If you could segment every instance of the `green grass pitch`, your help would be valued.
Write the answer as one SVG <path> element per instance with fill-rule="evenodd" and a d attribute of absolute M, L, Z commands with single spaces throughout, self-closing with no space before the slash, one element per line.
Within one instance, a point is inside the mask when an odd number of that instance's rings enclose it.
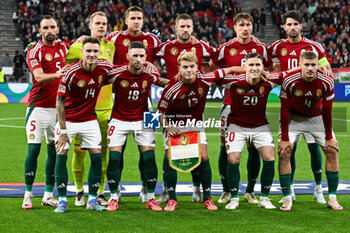
<path fill-rule="evenodd" d="M 244 202 L 242 196 L 239 209 L 231 211 L 224 209 L 225 204 L 218 204 L 219 210 L 215 212 L 206 211 L 201 204 L 191 202 L 191 196 L 180 196 L 178 208 L 175 212 L 169 213 L 164 211 L 156 213 L 146 209 L 144 204 L 140 203 L 137 197 L 123 197 L 118 212 L 90 212 L 81 207 L 74 207 L 74 198 L 68 198 L 69 206 L 69 212 L 63 215 L 53 214 L 53 208 L 40 206 L 41 198 L 34 198 L 34 209 L 25 211 L 21 209 L 22 198 L 0 198 L 0 232 L 167 232 L 265 232 L 350 232 L 350 195 L 338 195 L 338 200 L 345 207 L 343 211 L 334 211 L 327 209 L 325 205 L 316 204 L 311 195 L 298 195 L 291 212 L 287 213 L 278 210 L 265 210 Z M 0 104 L 0 183 L 24 182 L 24 162 L 27 150 L 24 122 L 26 104 Z M 350 108 L 350 103 L 334 103 L 333 122 L 334 128 L 340 148 L 339 158 L 340 162 L 340 180 L 350 180 L 350 162 L 347 158 L 350 152 L 349 144 Z M 140 182 L 139 174 L 137 166 L 138 158 L 138 152 L 132 138 L 129 138 L 125 156 L 125 162 L 122 181 L 127 182 Z M 310 157 L 304 141 L 298 143 L 297 158 L 297 167 L 295 180 L 313 180 L 310 164 Z M 219 139 L 217 130 L 208 130 L 207 134 L 209 155 L 213 174 L 213 181 L 220 181 L 217 165 L 219 150 Z M 277 134 L 279 103 L 270 103 L 267 116 L 275 138 Z M 44 169 L 46 157 L 46 146 L 43 144 L 41 153 L 38 160 L 38 169 L 35 182 L 45 182 Z M 161 135 L 157 134 L 156 154 L 158 167 L 158 179 L 162 181 L 161 169 L 164 152 Z M 205 114 L 207 118 L 218 118 L 220 111 L 221 103 L 207 103 Z M 244 150 L 241 161 L 241 180 L 246 181 L 246 160 L 247 154 Z M 190 174 L 179 174 L 178 181 L 191 181 Z M 271 195 L 272 202 L 277 205 L 281 195 Z M 72 182 L 71 168 L 69 172 L 69 182 Z M 71 164 L 71 149 L 67 165 Z M 219 196 L 213 196 L 214 202 L 218 200 Z M 278 180 L 277 165 L 275 179 Z M 86 158 L 86 167 L 90 161 Z M 326 179 L 324 174 L 322 179 Z"/>

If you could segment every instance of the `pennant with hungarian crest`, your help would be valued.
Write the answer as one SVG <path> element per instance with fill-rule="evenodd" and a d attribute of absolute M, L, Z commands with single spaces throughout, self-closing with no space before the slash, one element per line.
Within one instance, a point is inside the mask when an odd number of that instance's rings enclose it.
<path fill-rule="evenodd" d="M 180 136 L 175 136 L 177 137 L 170 136 L 168 140 L 168 144 L 169 148 L 168 150 L 169 158 L 169 165 L 174 169 L 181 172 L 189 172 L 199 166 L 201 162 L 200 150 L 199 137 L 199 132 L 195 131 L 191 131 L 189 132 L 182 132 Z"/>

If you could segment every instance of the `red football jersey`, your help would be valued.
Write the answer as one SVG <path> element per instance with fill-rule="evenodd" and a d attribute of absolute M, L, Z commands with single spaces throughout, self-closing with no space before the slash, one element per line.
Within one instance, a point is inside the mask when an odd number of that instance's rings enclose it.
<path fill-rule="evenodd" d="M 84 122 L 94 120 L 96 119 L 95 106 L 101 87 L 110 83 L 110 79 L 114 78 L 113 68 L 115 65 L 108 61 L 103 59 L 98 59 L 96 68 L 90 72 L 85 70 L 82 66 L 82 60 L 72 64 L 61 80 L 57 94 L 66 98 L 65 109 L 65 113 L 66 121 L 73 122 Z"/>
<path fill-rule="evenodd" d="M 159 72 L 151 73 L 147 73 L 145 67 L 139 76 L 132 75 L 128 69 L 128 65 L 124 65 L 113 70 L 113 73 L 117 76 L 114 82 L 115 92 L 115 99 L 112 114 L 112 118 L 125 121 L 138 121 L 143 120 L 143 111 L 149 111 L 148 106 L 148 98 L 152 83 L 153 84 L 159 82 Z"/>
<path fill-rule="evenodd" d="M 284 71 L 295 68 L 299 66 L 299 60 L 302 48 L 307 51 L 312 51 L 318 55 L 318 59 L 321 59 L 326 56 L 325 50 L 323 48 L 319 43 L 308 39 L 302 36 L 302 40 L 298 43 L 293 44 L 288 41 L 288 39 L 282 39 L 275 42 L 269 46 L 268 51 L 269 55 L 273 58 L 278 58 L 281 66 L 281 71 Z"/>
<path fill-rule="evenodd" d="M 43 69 L 43 73 L 56 73 L 57 71 L 65 66 L 65 58 L 67 54 L 68 50 L 68 46 L 63 42 L 61 40 L 57 40 L 54 46 L 47 46 L 41 41 L 37 42 L 27 53 L 27 63 L 30 71 L 32 72 L 39 68 Z M 33 85 L 30 91 L 30 95 L 28 101 L 28 107 L 36 107 L 55 108 L 56 103 L 56 99 L 57 89 L 60 81 L 59 79 L 46 83 L 38 83 L 34 77 L 33 81 Z"/>
<path fill-rule="evenodd" d="M 214 64 L 221 67 L 242 66 L 245 64 L 245 56 L 250 53 L 252 53 L 252 49 L 255 49 L 257 53 L 263 57 L 263 61 L 264 67 L 270 67 L 273 63 L 272 59 L 268 55 L 267 46 L 262 43 L 256 43 L 252 41 L 247 44 L 242 44 L 237 41 L 229 43 L 226 43 L 221 46 L 218 51 L 215 58 L 212 60 Z M 230 92 L 226 91 L 226 95 L 223 104 L 228 105 L 232 102 L 231 101 Z"/>
<path fill-rule="evenodd" d="M 312 83 L 305 82 L 302 78 L 301 71 L 297 70 L 287 75 L 282 84 L 280 96 L 281 102 L 281 118 L 282 140 L 287 141 L 289 140 L 288 133 L 288 127 L 290 118 L 289 114 L 291 114 L 303 117 L 313 117 L 322 115 L 326 132 L 326 139 L 332 139 L 332 105 L 334 97 L 334 79 L 330 76 L 326 76 L 319 72 L 317 72 L 317 77 Z"/>
<path fill-rule="evenodd" d="M 198 71 L 196 75 L 196 79 L 194 83 L 189 85 L 185 84 L 181 81 L 171 80 L 165 88 L 159 101 L 158 105 L 158 109 L 166 114 L 168 118 L 175 122 L 180 120 L 185 121 L 188 119 L 202 120 L 205 105 L 206 101 L 206 97 L 210 87 L 211 83 L 216 81 L 225 76 L 225 71 L 220 69 L 215 71 L 203 74 L 203 73 Z"/>
<path fill-rule="evenodd" d="M 219 83 L 228 89 L 227 90 L 230 92 L 231 100 L 230 104 L 231 106 L 231 111 L 226 122 L 235 124 L 241 126 L 241 127 L 252 128 L 258 127 L 268 123 L 266 117 L 266 108 L 269 92 L 275 87 L 281 84 L 283 80 L 284 73 L 274 73 L 270 73 L 270 79 L 266 82 L 262 80 L 256 85 L 250 85 L 246 80 L 246 75 L 245 73 L 238 75 L 228 75 Z"/>
<path fill-rule="evenodd" d="M 154 51 L 161 43 L 157 37 L 154 34 L 146 32 L 141 32 L 141 35 L 137 37 L 132 37 L 134 36 L 129 35 L 128 31 L 120 31 L 119 33 L 112 37 L 111 36 L 107 37 L 107 39 L 113 42 L 114 42 L 116 50 L 114 57 L 114 64 L 121 65 L 128 63 L 126 56 L 128 52 L 129 47 L 132 42 L 137 41 L 141 42 L 145 45 L 147 57 L 146 58 L 147 61 L 151 62 L 153 57 Z"/>
<path fill-rule="evenodd" d="M 167 78 L 171 80 L 178 72 L 178 66 L 177 59 L 182 53 L 189 52 L 195 53 L 197 57 L 198 61 L 198 70 L 201 70 L 202 62 L 203 58 L 214 58 L 215 52 L 216 54 L 216 49 L 212 47 L 201 41 L 197 43 L 193 44 L 193 43 L 182 44 L 176 40 L 172 40 L 174 41 L 169 41 L 161 45 L 157 48 L 155 56 L 158 58 L 163 58 L 165 62 L 167 74 Z"/>

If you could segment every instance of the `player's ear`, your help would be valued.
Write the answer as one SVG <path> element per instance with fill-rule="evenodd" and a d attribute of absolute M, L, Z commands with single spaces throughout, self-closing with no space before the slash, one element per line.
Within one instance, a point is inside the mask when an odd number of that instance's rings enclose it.
<path fill-rule="evenodd" d="M 101 48 L 99 51 L 99 57 L 102 53 Z"/>
<path fill-rule="evenodd" d="M 130 56 L 128 52 L 126 55 L 127 60 L 129 61 Z"/>

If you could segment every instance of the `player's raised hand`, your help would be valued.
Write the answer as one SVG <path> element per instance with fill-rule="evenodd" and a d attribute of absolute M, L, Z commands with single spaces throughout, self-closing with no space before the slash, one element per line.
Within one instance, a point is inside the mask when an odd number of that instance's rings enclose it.
<path fill-rule="evenodd" d="M 291 153 L 292 149 L 292 145 L 291 145 L 290 141 L 280 141 L 278 145 L 278 152 L 281 157 L 286 154 L 287 154 Z"/>
<path fill-rule="evenodd" d="M 170 136 L 175 136 L 175 137 L 180 135 L 180 130 L 178 128 L 174 127 L 168 127 L 167 129 L 166 127 L 167 135 Z"/>
<path fill-rule="evenodd" d="M 324 147 L 327 152 L 339 152 L 339 148 L 338 143 L 335 138 L 333 138 L 331 139 L 326 141 L 325 143 L 325 147 Z"/>

